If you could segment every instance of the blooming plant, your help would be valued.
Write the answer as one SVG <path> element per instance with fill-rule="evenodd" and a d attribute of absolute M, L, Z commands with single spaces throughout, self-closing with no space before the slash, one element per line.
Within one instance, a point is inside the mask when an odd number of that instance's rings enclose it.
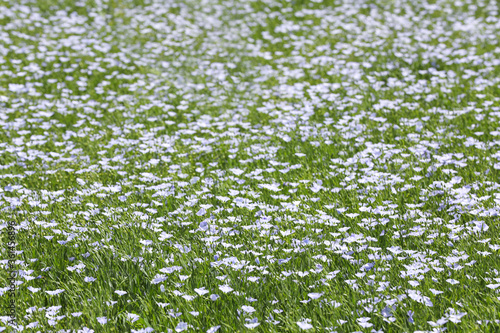
<path fill-rule="evenodd" d="M 0 316 L 0 332 L 373 332 L 495 332 L 499 330 L 500 274 L 498 270 L 500 193 L 500 32 L 498 0 L 420 0 L 398 1 L 350 0 L 254 0 L 248 1 L 80 0 L 76 1 L 0 0 L 0 228 L 2 232 L 0 303 L 3 309 L 14 304 L 16 317 Z"/>

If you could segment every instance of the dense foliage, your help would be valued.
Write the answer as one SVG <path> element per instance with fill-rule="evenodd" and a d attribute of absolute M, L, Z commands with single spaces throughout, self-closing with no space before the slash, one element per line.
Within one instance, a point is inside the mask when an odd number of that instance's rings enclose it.
<path fill-rule="evenodd" d="M 190 0 L 118 0 L 102 1 L 0 0 L 0 227 L 2 231 L 1 267 L 7 267 L 7 225 L 16 221 L 16 293 L 17 331 L 32 332 L 299 332 L 498 332 L 500 321 L 500 268 L 499 251 L 500 173 L 500 24 L 497 1 L 250 0 L 246 1 Z M 8 303 L 7 269 L 1 270 L 0 304 L 4 310 Z M 0 331 L 16 331 L 2 311 Z"/>

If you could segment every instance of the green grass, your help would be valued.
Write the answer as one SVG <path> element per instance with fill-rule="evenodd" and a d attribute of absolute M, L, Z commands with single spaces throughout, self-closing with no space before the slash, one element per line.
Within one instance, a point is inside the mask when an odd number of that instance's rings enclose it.
<path fill-rule="evenodd" d="M 297 1 L 103 1 L 0 1 L 0 145 L 1 305 L 0 331 L 22 331 L 8 324 L 9 301 L 15 300 L 16 322 L 27 332 L 216 332 L 339 332 L 497 332 L 500 328 L 499 218 L 499 123 L 498 4 L 494 1 Z M 15 222 L 15 262 L 9 262 L 8 223 Z M 18 272 L 15 298 L 9 294 L 9 263 Z M 46 292 L 64 290 L 54 296 Z"/>

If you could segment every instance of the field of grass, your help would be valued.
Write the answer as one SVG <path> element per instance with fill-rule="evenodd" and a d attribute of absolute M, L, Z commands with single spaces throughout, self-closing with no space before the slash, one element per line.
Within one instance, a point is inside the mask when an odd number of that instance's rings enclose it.
<path fill-rule="evenodd" d="M 500 332 L 500 120 L 500 19 L 498 1 L 462 0 L 108 0 L 0 0 L 0 332 L 118 333 L 125 332 Z M 15 302 L 15 319 L 8 316 Z M 13 296 L 9 276 L 16 287 Z M 15 235 L 7 233 L 13 223 Z"/>

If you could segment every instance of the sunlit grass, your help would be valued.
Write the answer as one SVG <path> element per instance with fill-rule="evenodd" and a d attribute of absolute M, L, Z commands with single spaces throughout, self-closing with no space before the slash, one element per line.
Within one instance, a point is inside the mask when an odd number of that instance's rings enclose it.
<path fill-rule="evenodd" d="M 16 223 L 16 327 L 8 324 L 9 285 L 0 286 L 2 312 L 0 330 L 34 332 L 301 332 L 495 332 L 499 330 L 500 278 L 498 213 L 499 127 L 498 4 L 494 2 L 409 1 L 201 1 L 0 1 L 0 217 L 2 228 L 2 281 L 7 281 L 7 221 Z"/>

